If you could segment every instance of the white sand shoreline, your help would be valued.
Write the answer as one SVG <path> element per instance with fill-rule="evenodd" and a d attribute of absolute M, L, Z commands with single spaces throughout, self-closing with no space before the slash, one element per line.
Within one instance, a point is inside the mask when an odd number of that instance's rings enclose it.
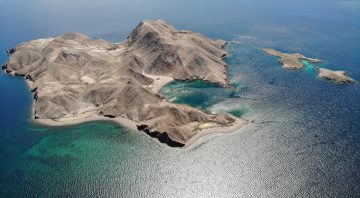
<path fill-rule="evenodd" d="M 102 116 L 93 116 L 85 118 L 69 120 L 65 121 L 60 121 L 49 119 L 32 119 L 32 122 L 41 125 L 56 127 L 64 126 L 68 126 L 80 124 L 88 122 L 99 121 L 109 121 L 131 130 L 137 131 L 137 123 L 129 119 L 120 117 L 112 118 Z M 212 134 L 229 134 L 234 132 L 240 129 L 248 124 L 248 120 L 240 118 L 236 118 L 235 122 L 232 126 L 226 127 L 220 127 L 205 129 L 202 130 L 195 135 L 186 142 L 183 148 L 188 148 L 205 136 Z M 161 144 L 163 144 L 158 141 L 155 141 Z"/>
<path fill-rule="evenodd" d="M 66 126 L 75 125 L 88 122 L 97 121 L 110 121 L 119 124 L 119 125 L 133 130 L 137 130 L 136 124 L 137 123 L 133 121 L 125 118 L 119 117 L 114 118 L 110 118 L 102 116 L 100 116 L 96 115 L 98 116 L 93 116 L 85 118 L 69 120 L 65 121 L 60 121 L 49 119 L 32 119 L 33 122 L 37 124 L 49 126 Z"/>
<path fill-rule="evenodd" d="M 184 148 L 187 148 L 191 146 L 195 143 L 199 141 L 201 138 L 211 134 L 229 134 L 234 132 L 238 130 L 247 125 L 249 121 L 245 119 L 239 118 L 234 118 L 236 119 L 235 123 L 232 124 L 232 126 L 226 127 L 220 127 L 204 129 L 199 132 L 194 136 L 188 140 L 184 146 Z"/>
<path fill-rule="evenodd" d="M 157 93 L 159 92 L 162 87 L 171 82 L 174 81 L 174 78 L 165 76 L 159 76 L 153 75 L 142 73 L 145 76 L 150 78 L 154 80 L 154 82 L 150 85 L 148 87 L 152 92 Z"/>

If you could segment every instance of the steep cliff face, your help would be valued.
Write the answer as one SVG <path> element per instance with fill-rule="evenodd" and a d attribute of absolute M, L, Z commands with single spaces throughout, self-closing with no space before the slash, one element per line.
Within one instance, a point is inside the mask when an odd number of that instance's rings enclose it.
<path fill-rule="evenodd" d="M 226 63 L 222 60 L 227 54 L 224 50 L 225 42 L 220 40 L 216 41 L 211 40 L 202 35 L 188 31 L 179 31 L 160 20 L 142 21 L 130 35 L 127 40 L 120 44 L 115 44 L 102 40 L 94 40 L 84 35 L 77 33 L 68 33 L 56 38 L 41 39 L 23 43 L 19 45 L 11 51 L 9 61 L 3 68 L 6 72 L 25 77 L 30 83 L 31 89 L 34 93 L 34 117 L 41 119 L 51 119 L 59 121 L 64 118 L 72 118 L 99 115 L 110 117 L 124 117 L 139 123 L 140 128 L 149 132 L 157 131 L 159 138 L 169 138 L 180 145 L 184 144 L 197 133 L 194 128 L 198 123 L 213 122 L 223 126 L 228 125 L 234 122 L 234 118 L 229 115 L 210 115 L 186 106 L 171 104 L 163 100 L 162 96 L 152 91 L 149 87 L 154 84 L 155 79 L 148 76 L 155 76 L 159 78 L 166 76 L 181 80 L 201 79 L 227 87 Z"/>
<path fill-rule="evenodd" d="M 226 65 L 222 59 L 228 54 L 224 49 L 226 43 L 221 40 L 213 41 L 200 34 L 195 33 L 188 31 L 178 31 L 161 20 L 157 20 L 155 21 L 144 21 L 140 23 L 128 38 L 126 44 L 130 52 L 146 59 L 143 69 L 147 73 L 157 75 L 166 75 L 174 77 L 176 79 L 184 80 L 201 79 L 205 80 L 225 86 L 227 85 L 227 80 Z"/>

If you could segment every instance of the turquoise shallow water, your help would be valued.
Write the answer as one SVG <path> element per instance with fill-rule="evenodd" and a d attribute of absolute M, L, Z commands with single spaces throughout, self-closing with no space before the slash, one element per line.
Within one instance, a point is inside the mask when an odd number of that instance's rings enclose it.
<path fill-rule="evenodd" d="M 315 69 L 314 65 L 310 63 L 307 61 L 302 61 L 304 65 L 304 72 L 307 73 L 311 73 L 315 71 Z"/>
<path fill-rule="evenodd" d="M 213 84 L 204 82 L 200 80 L 196 80 L 191 82 L 180 82 L 174 81 L 163 87 L 160 93 L 166 96 L 167 100 L 176 103 L 182 104 L 186 104 L 203 110 L 227 97 L 231 97 L 235 95 L 235 90 L 231 89 L 225 89 Z"/>
<path fill-rule="evenodd" d="M 31 97 L 22 79 L 0 74 L 0 197 L 360 197 L 360 166 L 360 126 L 358 121 L 360 117 L 360 92 L 358 83 L 353 85 L 334 85 L 317 79 L 312 65 L 307 64 L 303 71 L 287 71 L 281 68 L 276 58 L 264 55 L 259 48 L 270 47 L 286 52 L 300 52 L 307 56 L 324 60 L 323 67 L 347 70 L 354 79 L 360 80 L 360 58 L 355 52 L 360 51 L 360 36 L 359 15 L 355 3 L 331 0 L 302 1 L 302 6 L 286 0 L 262 1 L 191 1 L 173 2 L 158 0 L 150 2 L 140 1 L 90 1 L 78 0 L 73 2 L 36 0 L 29 2 L 18 0 L 0 1 L 0 17 L 1 35 L 0 50 L 12 47 L 23 41 L 56 35 L 70 31 L 78 31 L 94 37 L 101 37 L 115 42 L 123 40 L 139 21 L 145 18 L 161 18 L 179 28 L 195 30 L 215 39 L 219 38 L 231 41 L 227 48 L 230 54 L 226 61 L 229 65 L 229 79 L 235 89 L 224 89 L 198 81 L 189 84 L 176 82 L 167 85 L 162 91 L 173 102 L 187 104 L 211 113 L 230 112 L 251 121 L 249 125 L 235 133 L 227 135 L 212 135 L 204 138 L 188 149 L 169 148 L 140 133 L 123 128 L 108 122 L 94 122 L 66 127 L 46 127 L 29 122 Z M 1 53 L 1 62 L 5 62 L 7 57 L 5 53 Z M 285 8 L 279 13 L 279 7 Z"/>
<path fill-rule="evenodd" d="M 219 109 L 215 112 L 212 108 L 214 104 L 217 104 L 228 99 L 237 99 L 241 98 L 241 95 L 245 88 L 240 83 L 234 82 L 230 83 L 232 87 L 230 88 L 223 88 L 217 85 L 206 82 L 199 80 L 188 82 L 174 81 L 164 86 L 159 92 L 169 101 L 180 104 L 185 104 L 199 109 L 205 112 L 214 114 L 215 113 L 220 113 L 227 112 L 232 114 L 240 118 L 246 111 L 243 107 L 239 107 L 227 106 L 229 108 Z"/>

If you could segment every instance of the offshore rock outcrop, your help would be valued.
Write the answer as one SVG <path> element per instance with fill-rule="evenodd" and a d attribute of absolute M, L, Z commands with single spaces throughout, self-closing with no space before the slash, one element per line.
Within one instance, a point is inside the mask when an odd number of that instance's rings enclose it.
<path fill-rule="evenodd" d="M 287 69 L 298 70 L 303 68 L 304 67 L 303 60 L 307 61 L 311 63 L 321 63 L 320 59 L 309 58 L 304 56 L 304 55 L 297 53 L 284 53 L 268 48 L 264 48 L 266 49 L 262 49 L 266 54 L 278 57 L 279 59 L 280 64 L 281 62 L 283 68 Z M 316 70 L 320 79 L 326 80 L 333 83 L 340 84 L 345 84 L 357 82 L 355 80 L 350 77 L 346 75 L 348 73 L 345 71 L 334 71 L 324 68 L 316 68 Z"/>
<path fill-rule="evenodd" d="M 227 42 L 220 40 L 211 40 L 200 34 L 189 31 L 179 31 L 160 20 L 148 20 L 140 23 L 124 42 L 119 44 L 114 44 L 101 39 L 95 40 L 78 33 L 68 33 L 55 38 L 40 39 L 22 43 L 9 52 L 10 58 L 4 68 L 9 73 L 26 78 L 34 95 L 33 112 L 33 117 L 39 120 L 50 120 L 60 122 L 67 120 L 83 118 L 94 116 L 105 116 L 111 118 L 121 117 L 134 121 L 140 126 L 147 126 L 143 130 L 152 136 L 156 136 L 159 140 L 169 145 L 182 146 L 197 133 L 194 129 L 197 125 L 208 122 L 217 123 L 221 126 L 227 126 L 235 123 L 237 119 L 228 114 L 214 115 L 207 114 L 188 106 L 172 104 L 164 101 L 163 97 L 151 88 L 158 79 L 170 77 L 179 80 L 190 80 L 201 79 L 224 87 L 228 86 L 227 71 L 227 66 L 223 59 L 227 54 L 224 48 Z"/>
<path fill-rule="evenodd" d="M 317 68 L 316 71 L 317 69 L 318 76 L 322 79 L 335 83 L 340 84 L 354 83 L 357 82 L 353 79 L 347 76 L 347 72 L 345 71 L 335 71 L 324 68 Z"/>
<path fill-rule="evenodd" d="M 302 69 L 304 66 L 304 64 L 300 61 L 305 60 L 311 63 L 320 63 L 321 61 L 322 60 L 311 58 L 309 58 L 299 53 L 284 53 L 268 48 L 264 48 L 266 49 L 262 49 L 265 53 L 273 56 L 277 56 L 279 58 L 279 62 L 281 63 L 283 68 L 288 69 L 294 69 L 292 70 Z"/>

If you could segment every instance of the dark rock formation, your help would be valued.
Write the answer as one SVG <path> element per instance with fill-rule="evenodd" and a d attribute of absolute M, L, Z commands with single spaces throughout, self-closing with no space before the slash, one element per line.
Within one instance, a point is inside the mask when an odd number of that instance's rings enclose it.
<path fill-rule="evenodd" d="M 9 48 L 11 49 L 7 49 L 6 52 L 6 53 L 10 55 L 14 53 L 16 50 L 15 48 Z"/>
<path fill-rule="evenodd" d="M 151 137 L 156 138 L 162 143 L 164 143 L 171 147 L 183 147 L 185 144 L 174 141 L 170 138 L 167 132 L 162 132 L 154 131 L 152 132 L 149 130 L 147 125 L 137 125 L 137 129 L 144 132 Z"/>

